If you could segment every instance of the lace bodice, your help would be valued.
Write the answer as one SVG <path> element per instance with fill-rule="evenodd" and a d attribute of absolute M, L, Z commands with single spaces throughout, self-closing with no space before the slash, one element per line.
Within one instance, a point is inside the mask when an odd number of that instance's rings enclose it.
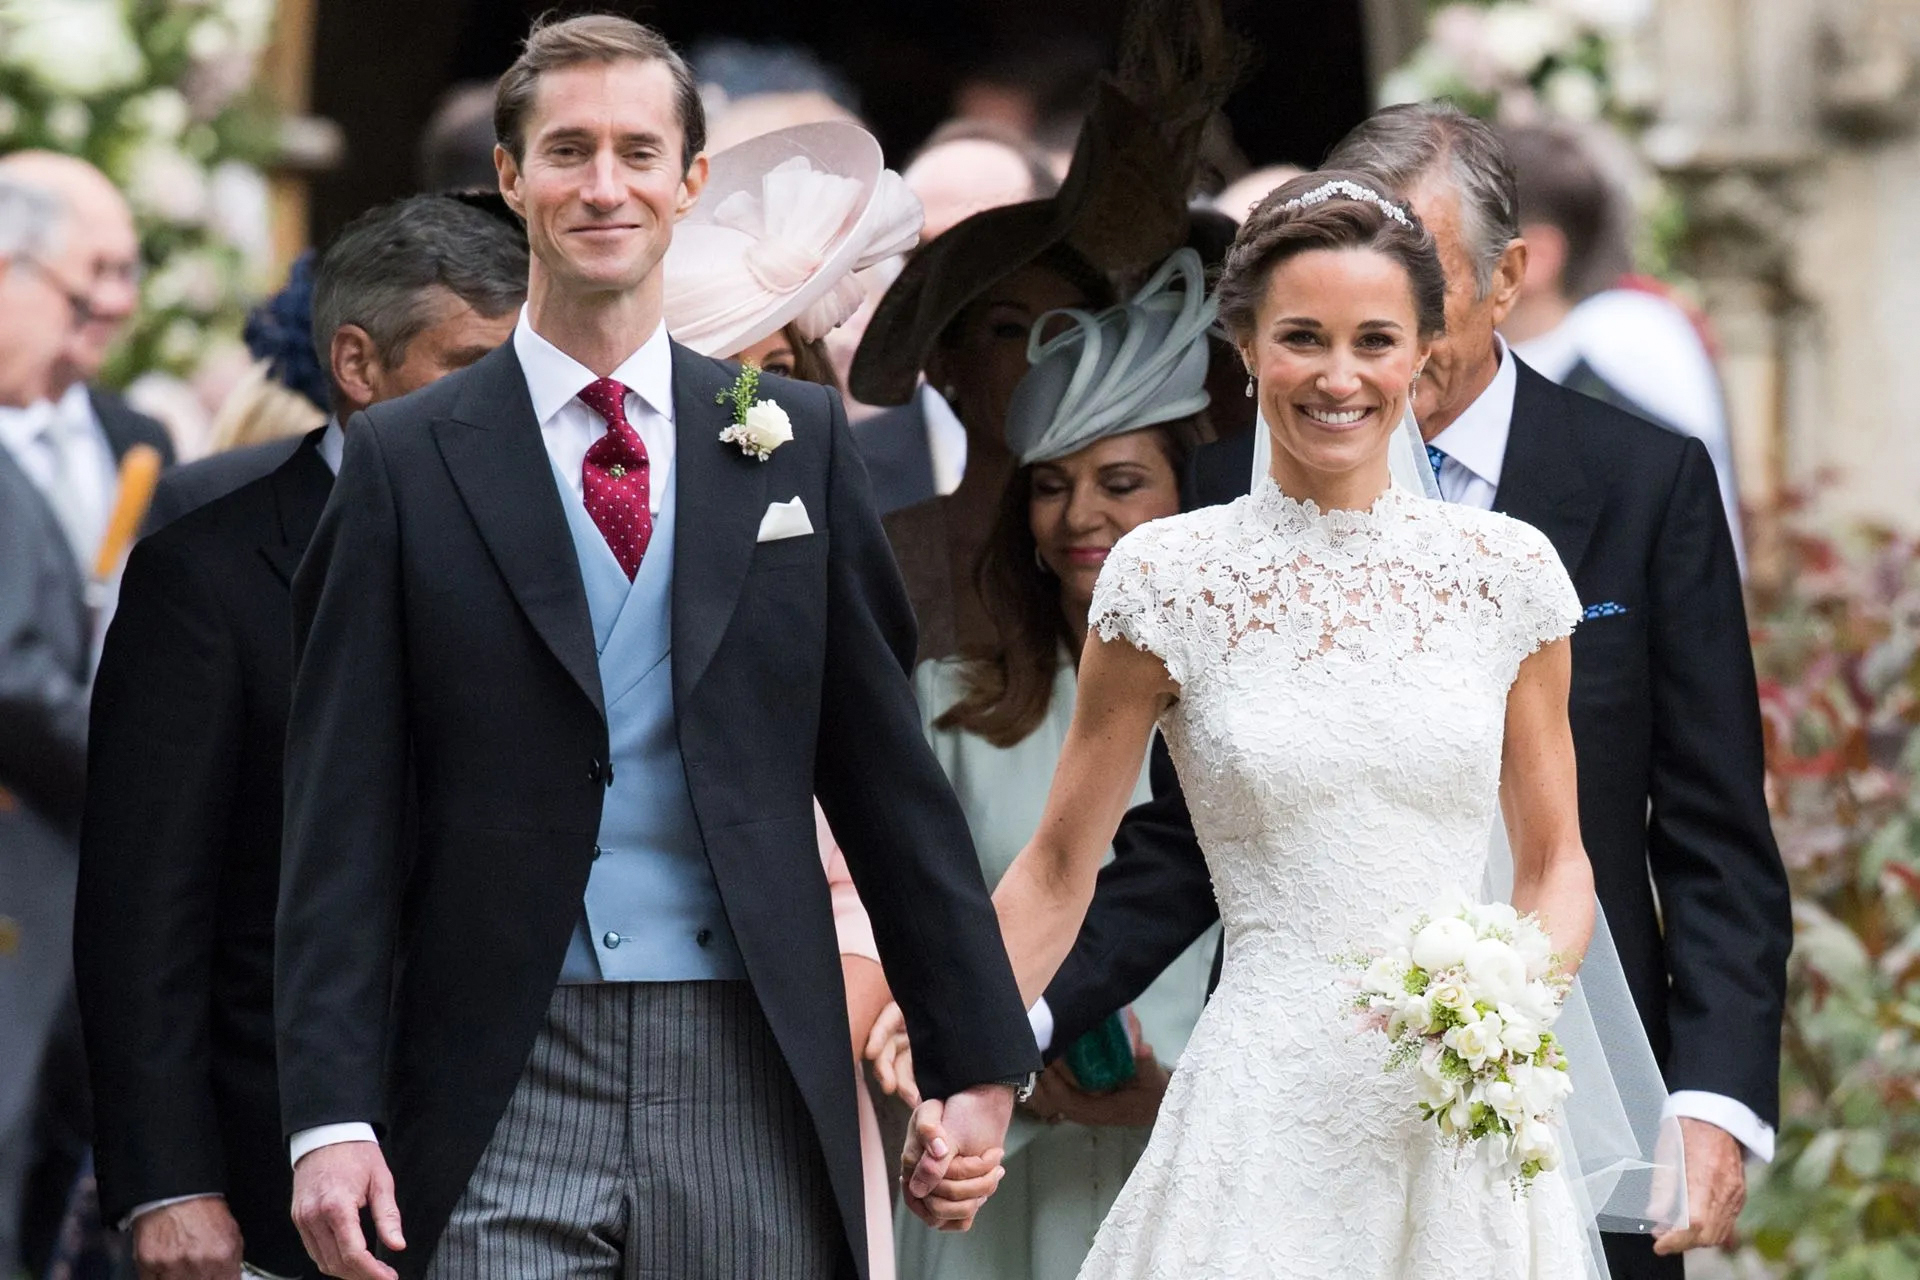
<path fill-rule="evenodd" d="M 1397 913 L 1427 905 L 1447 887 L 1479 894 L 1495 815 L 1508 692 L 1523 660 L 1545 642 L 1568 635 L 1580 615 L 1576 594 L 1550 543 L 1537 530 L 1506 517 L 1388 489 L 1370 510 L 1321 512 L 1265 483 L 1237 502 L 1143 525 L 1116 544 L 1094 592 L 1091 626 L 1161 657 L 1180 694 L 1161 720 L 1226 922 L 1226 972 L 1182 1060 L 1148 1150 L 1090 1255 L 1085 1277 L 1337 1275 L 1355 1278 L 1514 1280 L 1583 1274 L 1582 1231 L 1563 1182 L 1543 1179 L 1527 1202 L 1457 1164 L 1416 1119 L 1411 1079 L 1381 1073 L 1386 1047 L 1356 1034 L 1334 958 L 1370 943 Z"/>
<path fill-rule="evenodd" d="M 1496 799 L 1507 692 L 1523 659 L 1546 641 L 1568 635 L 1579 615 L 1577 595 L 1545 535 L 1511 518 L 1388 489 L 1368 511 L 1322 511 L 1286 496 L 1270 480 L 1239 501 L 1144 525 L 1117 544 L 1096 588 L 1091 623 L 1105 639 L 1118 635 L 1161 657 L 1182 692 L 1162 723 L 1230 929 L 1279 929 L 1338 947 L 1351 946 L 1356 916 L 1379 917 L 1384 893 L 1398 908 L 1425 905 L 1445 883 L 1478 893 Z"/>

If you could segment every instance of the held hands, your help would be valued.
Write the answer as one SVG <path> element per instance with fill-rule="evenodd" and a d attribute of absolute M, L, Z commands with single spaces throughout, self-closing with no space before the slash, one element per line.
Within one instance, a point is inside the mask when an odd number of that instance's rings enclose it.
<path fill-rule="evenodd" d="M 1682 1116 L 1679 1120 L 1684 1155 L 1689 1226 L 1656 1235 L 1653 1252 L 1663 1256 L 1703 1247 L 1719 1247 L 1731 1244 L 1735 1222 L 1746 1200 L 1744 1150 L 1739 1141 L 1726 1131 L 1705 1121 Z"/>
<path fill-rule="evenodd" d="M 317 1148 L 301 1158 L 294 1170 L 292 1217 L 307 1251 L 324 1274 L 349 1280 L 397 1280 L 397 1272 L 372 1256 L 360 1226 L 360 1209 L 369 1208 L 381 1243 L 395 1251 L 405 1249 L 393 1181 L 377 1142 L 347 1142 Z"/>
<path fill-rule="evenodd" d="M 965 1231 L 1004 1177 L 1004 1139 L 1013 1109 L 1013 1089 L 1005 1085 L 979 1085 L 942 1100 L 925 1100 L 916 1108 L 902 1155 L 903 1197 L 909 1209 L 926 1224 L 940 1231 Z"/>
<path fill-rule="evenodd" d="M 243 1236 L 223 1197 L 205 1196 L 142 1213 L 132 1224 L 133 1251 L 140 1280 L 238 1280 L 243 1252 Z"/>

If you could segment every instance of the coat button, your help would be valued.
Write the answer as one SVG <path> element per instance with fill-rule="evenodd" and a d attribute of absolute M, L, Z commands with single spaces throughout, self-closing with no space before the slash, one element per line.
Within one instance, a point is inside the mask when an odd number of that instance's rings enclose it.
<path fill-rule="evenodd" d="M 602 781 L 602 763 L 596 758 L 590 762 L 588 777 L 589 783 L 598 783 Z"/>
<path fill-rule="evenodd" d="M 707 928 L 701 928 L 696 934 L 695 940 L 698 945 L 703 948 L 708 947 L 711 943 L 713 935 L 711 929 Z"/>
<path fill-rule="evenodd" d="M 602 941 L 605 947 L 609 949 L 617 948 L 622 941 L 621 935 L 613 931 L 609 931 L 604 934 Z"/>
<path fill-rule="evenodd" d="M 593 846 L 592 853 L 592 859 L 597 860 L 602 856 L 602 848 L 597 844 Z"/>

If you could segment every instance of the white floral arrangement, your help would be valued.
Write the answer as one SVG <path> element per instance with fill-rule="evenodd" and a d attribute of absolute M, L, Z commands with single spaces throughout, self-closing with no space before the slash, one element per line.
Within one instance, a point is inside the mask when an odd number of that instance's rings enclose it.
<path fill-rule="evenodd" d="M 1385 949 L 1349 960 L 1360 973 L 1354 1003 L 1367 1029 L 1385 1034 L 1390 1045 L 1384 1069 L 1413 1071 L 1418 1081 L 1420 1113 L 1452 1146 L 1479 1151 L 1523 1195 L 1537 1175 L 1558 1168 L 1562 1154 L 1554 1131 L 1562 1105 L 1573 1090 L 1566 1057 L 1551 1030 L 1571 983 L 1555 960 L 1550 939 L 1535 915 L 1521 915 L 1509 904 L 1467 904 L 1449 897 L 1425 912 L 1394 922 Z"/>
<path fill-rule="evenodd" d="M 124 191 L 135 214 L 145 266 L 141 309 L 106 375 L 121 382 L 146 373 L 189 377 L 236 348 L 248 304 L 274 285 L 268 185 L 262 169 L 278 149 L 277 119 L 263 97 L 253 90 L 256 68 L 272 32 L 275 0 L 0 0 L 0 152 L 41 147 L 81 156 L 101 168 Z"/>
<path fill-rule="evenodd" d="M 1649 18 L 1653 0 L 1453 0 L 1432 7 L 1426 39 L 1403 64 L 1383 79 L 1379 94 L 1382 105 L 1449 98 L 1476 115 L 1517 124 L 1549 117 L 1581 123 L 1639 115 L 1651 106 L 1655 91 L 1653 72 L 1633 39 Z"/>

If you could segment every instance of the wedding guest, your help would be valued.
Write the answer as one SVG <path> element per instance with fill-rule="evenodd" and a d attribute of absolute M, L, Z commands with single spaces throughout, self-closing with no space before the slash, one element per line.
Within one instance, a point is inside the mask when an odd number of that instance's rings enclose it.
<path fill-rule="evenodd" d="M 324 254 L 313 281 L 316 355 L 331 372 L 333 415 L 262 477 L 236 480 L 236 463 L 259 464 L 244 451 L 195 463 L 163 481 L 175 519 L 136 545 L 122 585 L 122 606 L 108 634 L 95 689 L 74 948 L 98 1117 L 95 1145 L 101 1207 L 109 1223 L 129 1219 L 140 1274 L 176 1280 L 224 1280 L 245 1260 L 275 1275 L 309 1274 L 312 1268 L 287 1213 L 292 1187 L 281 1131 L 273 1033 L 272 960 L 281 827 L 281 769 L 292 667 L 289 583 L 332 488 L 344 445 L 343 422 L 369 405 L 402 395 L 478 358 L 507 338 L 526 288 L 526 248 L 497 220 L 443 196 L 419 196 L 380 207 L 352 221 Z"/>
<path fill-rule="evenodd" d="M 1600 164 L 1593 140 L 1562 125 L 1529 125 L 1503 128 L 1501 136 L 1514 164 L 1521 229 L 1529 247 L 1528 267 L 1515 307 L 1500 328 L 1516 353 L 1541 375 L 1660 425 L 1702 439 L 1713 462 L 1736 551 L 1745 554 L 1731 436 L 1717 370 L 1697 324 L 1658 284 L 1632 276 L 1630 197 Z"/>
<path fill-rule="evenodd" d="M 422 134 L 418 167 L 420 190 L 427 193 L 455 191 L 493 191 L 496 183 L 492 159 L 494 141 L 492 123 L 494 84 L 484 81 L 472 81 L 455 84 L 443 94 Z"/>
<path fill-rule="evenodd" d="M 7 445 L 0 448 L 0 1028 L 0 1230 L 0 1274 L 12 1275 L 21 1262 L 22 1201 L 34 1150 L 33 1127 L 41 1064 L 70 990 L 74 841 L 84 789 L 88 682 L 91 673 L 90 628 L 82 572 L 58 514 L 13 446 L 17 437 L 36 439 L 59 363 L 85 313 L 85 290 L 53 268 L 73 230 L 65 205 L 54 196 L 0 171 L 0 427 Z"/>
<path fill-rule="evenodd" d="M 1116 280 L 1150 272 L 1188 237 L 1188 195 L 1206 123 L 1238 77 L 1238 54 L 1206 4 L 1174 5 L 1159 22 L 1130 22 L 1116 75 L 1101 81 L 1062 189 L 1048 198 L 977 212 L 921 247 L 882 299 L 851 369 L 851 391 L 871 404 L 902 404 L 914 397 L 923 376 L 957 415 L 967 437 L 964 469 L 953 491 L 889 512 L 884 522 L 920 622 L 920 658 L 943 657 L 992 642 L 993 629 L 971 577 L 1015 464 L 1005 444 L 1005 406 L 1013 387 L 1026 371 L 1027 334 L 1040 314 L 1063 307 L 1100 308 L 1113 303 Z"/>
<path fill-rule="evenodd" d="M 854 313 L 865 300 L 858 273 L 913 247 L 919 230 L 920 206 L 896 173 L 885 168 L 879 144 L 865 130 L 845 122 L 821 122 L 776 130 L 712 154 L 702 202 L 678 225 L 664 261 L 663 311 L 668 331 L 683 345 L 702 354 L 751 364 L 769 374 L 838 388 L 834 370 L 823 349 L 823 336 Z M 816 806 L 816 823 L 833 898 L 856 1074 L 875 1016 L 891 1001 L 866 914 L 833 838 Z M 869 1280 L 889 1280 L 894 1275 L 890 1161 L 872 1099 L 862 1081 L 857 1091 L 868 1226 Z M 764 265 L 777 254 L 811 267 L 776 276 Z"/>
<path fill-rule="evenodd" d="M 1215 315 L 1199 253 L 1183 248 L 1124 306 L 1064 317 L 1070 327 L 1052 338 L 1031 338 L 1032 366 L 1009 397 L 1006 444 L 1017 460 L 979 567 L 980 588 L 995 629 L 992 644 L 971 655 L 920 663 L 914 680 L 930 742 L 962 802 L 988 884 L 995 885 L 1038 826 L 1075 704 L 1076 676 L 1094 585 L 1108 550 L 1131 528 L 1179 511 L 1181 476 L 1207 404 L 1208 330 Z M 1071 1280 L 1147 1139 L 1168 1075 L 1203 1007 L 1216 938 L 1210 934 L 1197 940 L 1134 1001 L 1133 1078 L 1111 1092 L 1083 1092 L 1063 1059 L 1054 1063 L 1008 1134 L 1006 1176 L 991 1208 L 967 1234 L 901 1233 L 900 1272 L 903 1280 Z M 1151 796 L 1144 754 L 1134 792 L 1136 804 Z M 913 1102 L 911 1075 L 895 1070 Z M 888 1011 L 887 1030 L 899 1028 L 897 1011 Z"/>
<path fill-rule="evenodd" d="M 1255 169 L 1235 179 L 1211 199 L 1212 207 L 1231 218 L 1237 224 L 1244 222 L 1253 208 L 1271 191 L 1306 171 L 1295 165 L 1273 165 Z"/>
<path fill-rule="evenodd" d="M 920 243 L 932 242 L 975 213 L 1053 196 L 1059 187 L 1042 152 L 1021 136 L 986 121 L 956 120 L 937 128 L 910 161 L 901 175 L 926 212 Z M 959 487 L 968 456 L 968 433 L 953 408 L 932 382 L 922 379 L 905 403 L 873 411 L 853 424 L 854 433 L 882 515 L 953 493 Z M 836 341 L 843 378 L 850 379 L 859 344 L 880 298 L 876 296 L 848 327 L 860 330 L 850 347 Z"/>
<path fill-rule="evenodd" d="M 1586 609 L 1573 643 L 1571 725 L 1578 757 L 1581 829 L 1607 923 L 1668 1088 L 1684 1139 L 1689 1226 L 1659 1236 L 1605 1235 L 1610 1273 L 1621 1280 L 1678 1280 L 1684 1250 L 1727 1242 L 1745 1195 L 1744 1158 L 1771 1159 L 1779 1107 L 1778 1058 L 1791 927 L 1787 883 L 1768 817 L 1757 692 L 1736 559 L 1705 446 L 1549 382 L 1514 355 L 1497 335 L 1527 271 L 1512 169 L 1497 134 L 1446 103 L 1386 107 L 1355 128 L 1329 156 L 1328 166 L 1358 170 L 1405 198 L 1434 237 L 1447 277 L 1445 336 L 1435 341 L 1413 406 L 1445 499 L 1500 511 L 1537 526 L 1557 549 Z M 1130 998 L 1219 916 L 1205 862 L 1168 755 L 1155 747 L 1153 801 L 1127 814 L 1078 941 L 1044 996 L 1054 1044 L 1063 1045 Z M 1247 492 L 1253 443 L 1247 438 L 1204 449 L 1194 460 L 1198 502 L 1220 503 Z"/>
<path fill-rule="evenodd" d="M 0 424 L 0 432 L 57 511 L 82 571 L 90 573 L 117 493 L 119 461 L 133 444 L 150 445 L 170 464 L 175 456 L 173 441 L 159 421 L 133 410 L 120 395 L 91 384 L 136 310 L 141 269 L 139 243 L 130 208 L 106 176 L 84 160 L 49 152 L 27 151 L 0 159 L 0 172 L 50 193 L 66 205 L 68 230 L 59 249 L 45 264 L 85 311 L 59 361 L 47 393 L 53 412 L 39 416 L 37 435 L 26 435 L 19 419 Z"/>

